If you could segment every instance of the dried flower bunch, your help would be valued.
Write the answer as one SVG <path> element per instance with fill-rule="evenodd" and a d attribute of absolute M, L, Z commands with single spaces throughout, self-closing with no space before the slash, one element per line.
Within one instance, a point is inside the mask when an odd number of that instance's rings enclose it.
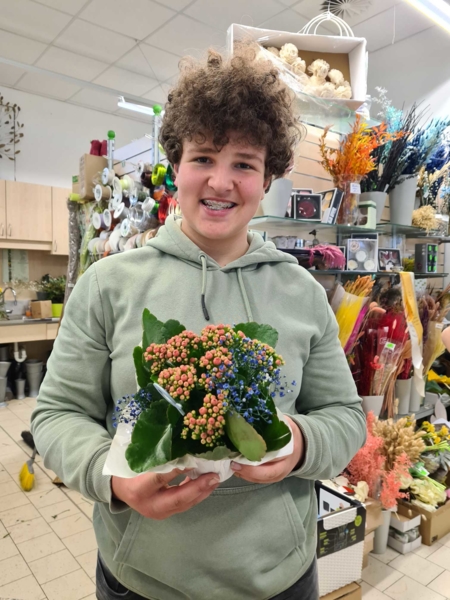
<path fill-rule="evenodd" d="M 341 142 L 338 149 L 328 148 L 325 143 L 330 127 L 326 127 L 320 141 L 320 151 L 322 158 L 322 166 L 332 177 L 335 184 L 338 188 L 343 189 L 346 182 L 352 181 L 356 178 L 365 176 L 377 167 L 372 153 L 377 148 L 397 139 L 400 134 L 387 132 L 387 126 L 384 122 L 378 127 L 370 128 L 366 122 L 362 120 L 361 116 L 357 115 L 352 130 Z"/>
<path fill-rule="evenodd" d="M 382 439 L 383 443 L 380 449 L 381 454 L 385 457 L 385 469 L 392 469 L 398 457 L 403 454 L 407 455 L 412 464 L 417 462 L 424 451 L 426 447 L 423 439 L 425 435 L 424 431 L 415 431 L 415 418 L 410 419 L 405 417 L 395 421 L 393 419 L 383 420 L 376 419 L 373 428 L 373 433 Z"/>
<path fill-rule="evenodd" d="M 412 226 L 420 228 L 426 230 L 427 234 L 431 231 L 437 229 L 438 225 L 435 215 L 436 215 L 436 210 L 430 205 L 425 205 L 413 211 L 412 220 Z"/>

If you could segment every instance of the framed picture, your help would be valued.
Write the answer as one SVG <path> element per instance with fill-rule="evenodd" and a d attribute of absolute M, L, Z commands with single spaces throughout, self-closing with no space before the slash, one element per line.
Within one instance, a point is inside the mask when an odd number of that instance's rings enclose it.
<path fill-rule="evenodd" d="M 295 197 L 299 195 L 306 195 L 313 194 L 313 190 L 312 189 L 300 188 L 293 188 L 291 194 L 287 210 L 285 216 L 285 217 L 294 218 L 294 209 Z"/>
<path fill-rule="evenodd" d="M 343 192 L 336 188 L 334 189 L 328 190 L 321 192 L 322 196 L 322 223 L 331 224 L 335 224 L 340 206 L 343 196 Z"/>
<path fill-rule="evenodd" d="M 401 254 L 399 249 L 385 248 L 378 248 L 378 253 L 379 271 L 392 271 L 402 269 Z"/>

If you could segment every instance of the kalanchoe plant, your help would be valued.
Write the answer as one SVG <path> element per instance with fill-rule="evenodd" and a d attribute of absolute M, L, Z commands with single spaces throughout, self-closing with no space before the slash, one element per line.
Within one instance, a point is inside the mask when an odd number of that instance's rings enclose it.
<path fill-rule="evenodd" d="M 251 461 L 260 461 L 267 452 L 281 449 L 291 440 L 291 433 L 288 426 L 278 418 L 274 401 L 276 394 L 283 396 L 291 391 L 283 384 L 280 368 L 285 362 L 274 350 L 279 335 L 271 326 L 254 323 L 240 324 L 232 327 L 225 325 L 207 325 L 199 335 L 187 330 L 177 321 L 172 320 L 162 323 L 146 309 L 143 315 L 143 344 L 134 349 L 134 359 L 139 390 L 134 396 L 125 396 L 116 407 L 115 424 L 125 423 L 133 428 L 131 442 L 126 451 L 127 462 L 134 472 L 140 473 L 189 454 L 216 461 L 240 453 Z"/>
<path fill-rule="evenodd" d="M 64 301 L 66 282 L 66 276 L 62 276 L 54 278 L 47 274 L 42 277 L 41 282 L 41 287 L 42 291 L 46 293 L 48 299 L 52 301 L 52 303 L 57 304 L 62 304 Z"/>

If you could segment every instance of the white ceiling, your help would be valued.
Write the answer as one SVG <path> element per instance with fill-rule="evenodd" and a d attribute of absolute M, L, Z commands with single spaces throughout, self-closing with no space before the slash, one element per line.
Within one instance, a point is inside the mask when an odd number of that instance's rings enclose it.
<path fill-rule="evenodd" d="M 185 54 L 203 55 L 208 46 L 225 47 L 227 29 L 232 22 L 287 31 L 297 31 L 319 13 L 323 0 L 166 0 L 116 0 L 0 0 L 0 57 L 23 64 L 0 64 L 0 87 L 10 87 L 103 111 L 130 117 L 144 118 L 117 108 L 117 96 L 88 84 L 94 84 L 144 98 L 146 102 L 163 103 L 176 77 L 178 61 Z M 370 8 L 348 20 L 356 36 L 367 37 L 369 51 L 374 52 L 412 36 L 432 26 L 431 22 L 402 0 L 372 0 Z M 78 82 L 52 77 L 39 69 L 75 78 Z M 34 65 L 35 71 L 27 71 L 22 65 Z"/>

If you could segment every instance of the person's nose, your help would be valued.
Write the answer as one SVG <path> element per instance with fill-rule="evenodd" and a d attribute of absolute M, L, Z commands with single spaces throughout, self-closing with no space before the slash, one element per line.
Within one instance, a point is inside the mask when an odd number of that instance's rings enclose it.
<path fill-rule="evenodd" d="M 216 196 L 220 197 L 224 196 L 233 190 L 234 184 L 233 175 L 228 166 L 222 165 L 215 165 L 213 169 L 211 170 L 208 182 L 209 187 L 213 190 Z"/>

